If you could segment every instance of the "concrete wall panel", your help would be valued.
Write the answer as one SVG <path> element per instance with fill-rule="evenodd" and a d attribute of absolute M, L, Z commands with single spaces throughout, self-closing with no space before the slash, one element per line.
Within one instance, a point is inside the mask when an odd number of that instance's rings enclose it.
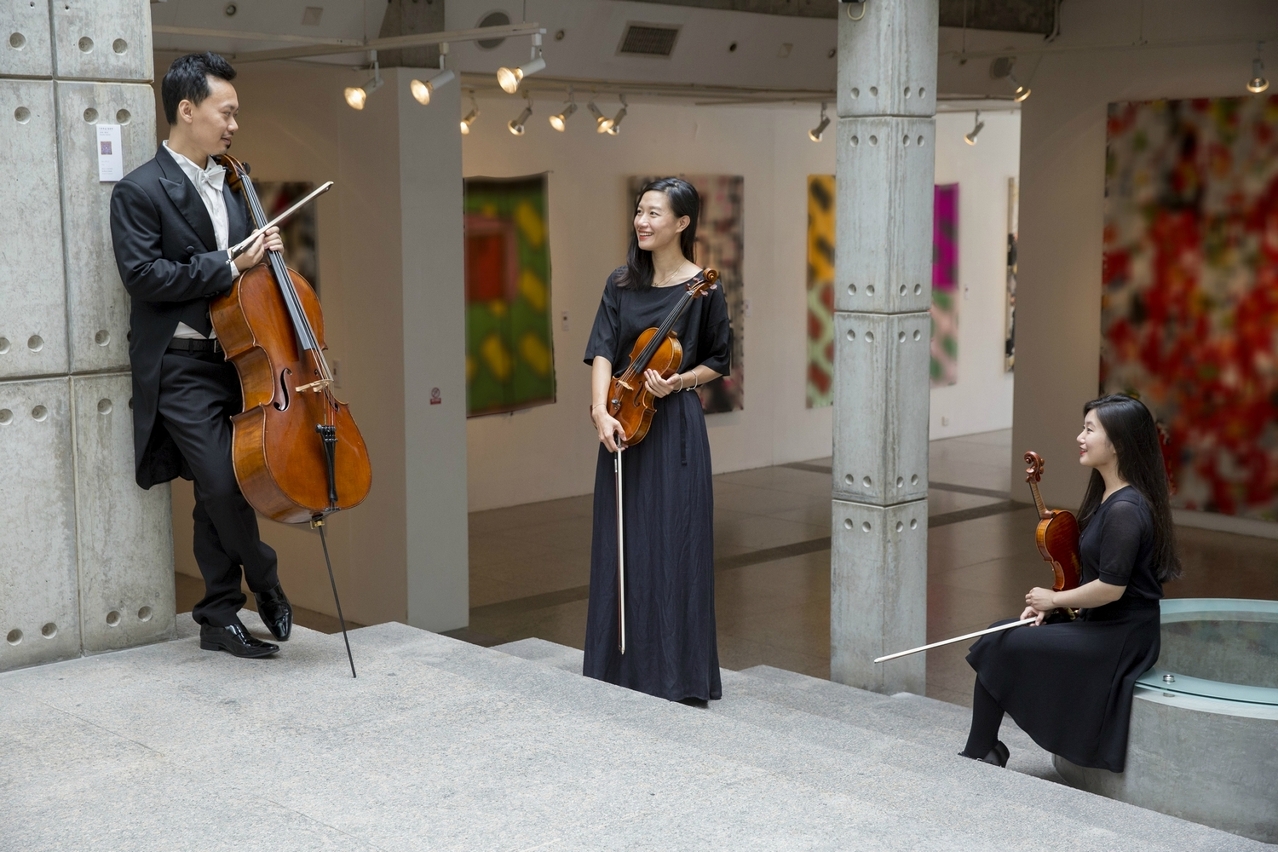
<path fill-rule="evenodd" d="M 0 0 L 0 60 L 0 76 L 42 76 L 47 77 L 52 75 L 52 55 L 50 41 L 49 9 L 47 0 Z"/>
<path fill-rule="evenodd" d="M 837 311 L 903 312 L 927 310 L 931 296 L 932 255 L 931 250 L 933 223 L 931 197 L 935 163 L 934 156 L 935 124 L 931 118 L 876 118 L 839 119 L 837 137 L 837 174 L 856 190 L 856 204 L 840 204 L 836 227 L 838 247 L 835 282 L 835 306 Z M 929 199 L 925 206 L 913 202 L 920 197 Z"/>
<path fill-rule="evenodd" d="M 79 655 L 80 648 L 76 579 L 76 552 L 72 438 L 69 379 L 59 379 L 0 383 L 0 470 L 4 478 L 0 496 L 0 607 L 0 671 Z"/>
<path fill-rule="evenodd" d="M 56 0 L 52 4 L 55 65 L 58 78 L 78 79 L 148 81 L 153 78 L 153 61 L 149 3 L 138 0 Z"/>
<path fill-rule="evenodd" d="M 884 508 L 835 500 L 832 504 L 831 620 L 831 680 L 864 689 L 892 693 L 904 691 L 925 695 L 925 654 L 918 654 L 875 665 L 873 658 L 917 646 L 926 632 L 926 572 L 917 569 L 926 563 L 927 499 Z"/>
<path fill-rule="evenodd" d="M 67 372 L 66 306 L 58 180 L 58 167 L 53 82 L 0 80 L 0 147 L 9 163 L 21 166 L 6 169 L 3 188 L 4 220 L 8 226 L 0 228 L 0 266 L 4 271 L 4 285 L 0 293 L 0 377 L 58 374 Z"/>
<path fill-rule="evenodd" d="M 166 485 L 143 490 L 134 483 L 130 375 L 125 373 L 71 379 L 75 410 L 76 509 L 78 521 L 81 633 L 84 650 L 90 653 L 127 647 L 173 637 L 175 605 L 170 493 Z"/>
<path fill-rule="evenodd" d="M 155 151 L 155 102 L 152 87 L 143 84 L 57 83 L 57 93 L 62 184 L 61 193 L 64 231 L 71 236 L 66 247 L 68 315 L 71 370 L 80 371 L 128 368 L 127 340 L 129 301 L 116 269 L 110 235 L 109 202 L 114 183 L 99 181 L 96 136 L 98 123 L 121 124 L 125 174 L 151 158 Z"/>
<path fill-rule="evenodd" d="M 836 340 L 834 434 L 855 436 L 855 440 L 835 441 L 833 453 L 834 497 L 886 505 L 927 498 L 929 395 L 917 392 L 920 384 L 926 389 L 929 360 L 930 315 L 926 314 L 835 314 Z"/>
<path fill-rule="evenodd" d="M 934 2 L 875 2 L 858 5 L 864 17 L 857 21 L 841 20 L 839 28 L 838 114 L 842 117 L 871 115 L 932 116 L 936 104 L 938 4 Z M 845 6 L 839 6 L 840 18 L 847 14 Z"/>

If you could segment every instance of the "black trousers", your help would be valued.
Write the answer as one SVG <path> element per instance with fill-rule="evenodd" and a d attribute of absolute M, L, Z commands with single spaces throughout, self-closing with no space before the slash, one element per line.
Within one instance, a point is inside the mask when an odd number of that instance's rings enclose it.
<path fill-rule="evenodd" d="M 163 356 L 157 414 L 180 450 L 194 481 L 194 554 L 206 585 L 205 597 L 195 605 L 192 615 L 197 623 L 223 627 L 235 622 L 247 599 L 241 590 L 242 575 L 253 592 L 269 591 L 278 584 L 276 552 L 260 540 L 256 514 L 241 493 L 233 471 L 231 416 L 241 411 L 241 391 L 234 367 L 219 353 L 169 352 Z"/>

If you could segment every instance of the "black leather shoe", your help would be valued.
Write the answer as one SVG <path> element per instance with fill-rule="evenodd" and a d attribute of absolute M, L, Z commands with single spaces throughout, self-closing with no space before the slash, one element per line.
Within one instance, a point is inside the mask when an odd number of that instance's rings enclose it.
<path fill-rule="evenodd" d="M 1006 767 L 1010 755 L 1010 751 L 1006 745 L 1000 741 L 996 741 L 994 747 L 983 757 L 975 757 L 964 752 L 958 752 L 959 755 L 1000 767 Z"/>
<path fill-rule="evenodd" d="M 290 637 L 292 622 L 292 608 L 281 587 L 278 583 L 274 588 L 262 593 L 254 593 L 258 609 L 258 614 L 272 635 L 279 641 L 286 641 Z"/>
<path fill-rule="evenodd" d="M 200 646 L 202 650 L 216 651 L 221 650 L 226 651 L 237 657 L 250 658 L 258 658 L 273 655 L 279 651 L 279 646 L 259 640 L 252 636 L 239 621 L 224 627 L 202 625 L 200 633 Z"/>

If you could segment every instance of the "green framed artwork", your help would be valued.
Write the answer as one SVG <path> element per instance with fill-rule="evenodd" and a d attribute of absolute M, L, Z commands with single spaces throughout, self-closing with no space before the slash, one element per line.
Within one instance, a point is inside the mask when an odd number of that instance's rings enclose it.
<path fill-rule="evenodd" d="M 556 393 L 550 296 L 551 279 L 548 230 L 547 177 L 542 175 L 512 178 L 466 177 L 464 187 L 467 416 L 508 412 L 554 402 Z"/>

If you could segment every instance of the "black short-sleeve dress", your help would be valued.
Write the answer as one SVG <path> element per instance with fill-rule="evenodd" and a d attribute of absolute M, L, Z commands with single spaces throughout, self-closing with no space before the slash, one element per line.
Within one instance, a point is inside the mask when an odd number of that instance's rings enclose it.
<path fill-rule="evenodd" d="M 671 700 L 721 698 L 721 687 L 717 651 L 713 589 L 713 499 L 710 451 L 704 416 L 697 394 L 678 391 L 656 401 L 656 410 L 646 439 L 622 452 L 626 559 L 627 653 L 618 650 L 617 557 L 614 456 L 600 443 L 596 471 L 590 589 L 584 656 L 584 675 Z M 607 281 L 584 358 L 588 365 L 599 355 L 611 361 L 616 376 L 626 368 L 633 345 L 643 329 L 659 326 L 686 291 L 682 285 L 640 290 L 616 287 L 617 270 Z M 692 301 L 674 327 L 684 352 L 680 373 L 702 364 L 723 375 L 729 372 L 731 334 L 726 302 L 720 287 Z"/>
<path fill-rule="evenodd" d="M 1104 606 L 1081 610 L 1077 621 L 1019 628 L 983 637 L 972 646 L 967 659 L 982 684 L 998 703 L 1041 747 L 1080 766 L 1123 772 L 1135 681 L 1156 662 L 1159 655 L 1159 604 L 1163 588 L 1157 577 L 1152 513 L 1144 497 L 1130 485 L 1111 494 L 1098 508 L 1080 537 L 1081 583 L 1099 580 L 1126 588 L 1122 598 Z"/>

